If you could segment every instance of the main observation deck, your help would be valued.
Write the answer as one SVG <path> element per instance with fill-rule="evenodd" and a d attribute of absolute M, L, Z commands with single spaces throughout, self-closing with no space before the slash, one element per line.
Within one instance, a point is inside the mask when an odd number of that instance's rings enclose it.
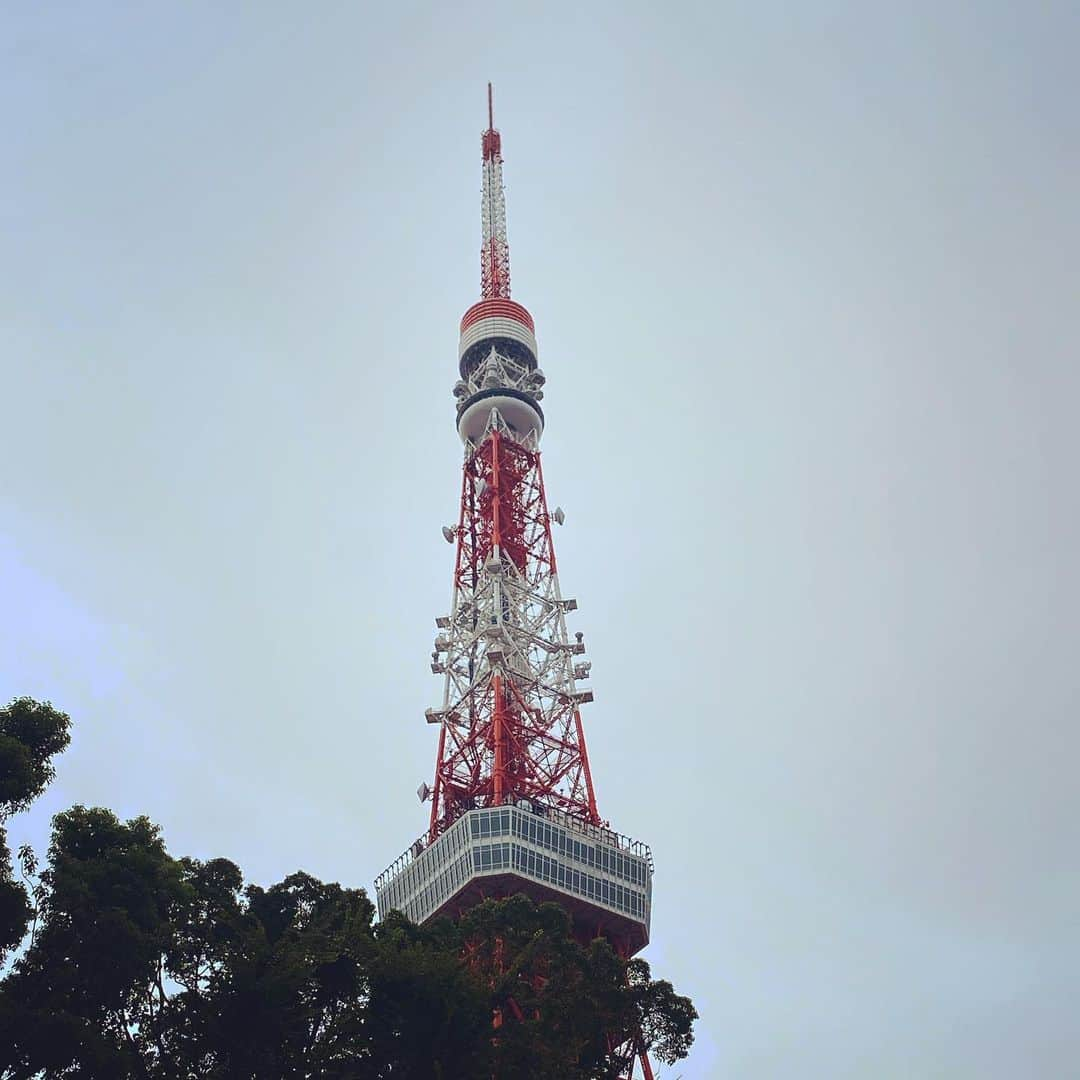
<path fill-rule="evenodd" d="M 454 918 L 486 897 L 523 893 L 536 901 L 555 901 L 567 910 L 582 937 L 605 936 L 624 955 L 633 955 L 649 942 L 653 864 L 648 846 L 556 811 L 531 806 L 523 801 L 520 805 L 468 810 L 429 846 L 421 837 L 375 880 L 380 920 L 395 908 L 418 924 L 439 917 Z"/>

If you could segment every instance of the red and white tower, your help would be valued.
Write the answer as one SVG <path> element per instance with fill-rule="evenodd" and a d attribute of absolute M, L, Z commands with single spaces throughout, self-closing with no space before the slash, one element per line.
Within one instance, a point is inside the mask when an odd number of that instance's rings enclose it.
<path fill-rule="evenodd" d="M 552 526 L 563 522 L 562 510 L 549 511 L 541 465 L 543 374 L 538 365 L 534 320 L 511 296 L 500 134 L 493 126 L 489 84 L 489 125 L 483 136 L 481 299 L 466 311 L 460 327 L 456 422 L 465 451 L 458 523 L 442 530 L 455 549 L 451 611 L 437 618 L 431 670 L 443 678 L 442 704 L 426 710 L 427 721 L 439 728 L 433 785 L 422 784 L 418 794 L 432 803 L 427 831 L 375 881 L 380 917 L 395 908 L 419 923 L 440 916 L 454 917 L 486 897 L 523 893 L 537 900 L 555 900 L 568 911 L 582 940 L 605 936 L 622 956 L 631 956 L 648 943 L 653 865 L 648 847 L 612 831 L 597 809 L 580 711 L 594 696 L 581 686 L 590 676 L 582 633 L 568 636 L 566 618 L 578 605 L 560 592 Z"/>

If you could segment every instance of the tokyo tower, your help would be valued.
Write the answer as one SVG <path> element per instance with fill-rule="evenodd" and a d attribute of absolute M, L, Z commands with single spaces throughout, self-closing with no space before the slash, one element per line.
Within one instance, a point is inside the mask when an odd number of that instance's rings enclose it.
<path fill-rule="evenodd" d="M 440 917 L 454 918 L 486 898 L 524 894 L 536 901 L 555 901 L 567 911 L 580 941 L 603 937 L 626 959 L 649 943 L 653 865 L 649 847 L 614 832 L 598 811 L 580 709 L 593 700 L 582 633 L 567 635 L 567 616 L 578 604 L 561 594 L 551 526 L 563 523 L 562 509 L 548 510 L 539 446 L 546 422 L 541 405 L 545 377 L 539 366 L 533 317 L 512 298 L 500 134 L 494 127 L 489 83 L 487 130 L 482 134 L 481 299 L 466 311 L 460 325 L 458 380 L 454 387 L 457 430 L 464 447 L 459 517 L 442 532 L 455 549 L 451 608 L 437 619 L 431 670 L 443 680 L 442 702 L 424 714 L 439 733 L 434 778 L 417 792 L 431 807 L 427 830 L 375 881 L 380 919 L 396 908 L 418 924 Z M 647 1079 L 653 1075 L 646 1055 L 637 1056 Z"/>

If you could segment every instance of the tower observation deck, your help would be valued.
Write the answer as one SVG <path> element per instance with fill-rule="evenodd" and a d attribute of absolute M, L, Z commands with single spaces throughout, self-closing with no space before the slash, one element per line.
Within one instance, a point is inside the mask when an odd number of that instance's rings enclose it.
<path fill-rule="evenodd" d="M 417 795 L 431 806 L 427 829 L 375 881 L 380 918 L 397 909 L 419 924 L 441 916 L 454 918 L 485 898 L 523 893 L 537 901 L 556 901 L 568 912 L 581 941 L 604 936 L 623 957 L 630 957 L 649 942 L 653 865 L 649 848 L 612 830 L 597 809 L 580 708 L 593 700 L 583 634 L 568 635 L 567 616 L 578 604 L 561 593 L 552 530 L 565 519 L 560 509 L 549 512 L 541 466 L 544 374 L 539 366 L 534 321 L 525 307 L 510 298 L 510 264 L 502 174 L 501 135 L 493 126 L 489 85 L 489 124 L 483 135 L 481 298 L 461 318 L 455 424 L 465 452 L 458 521 L 442 531 L 455 550 L 451 611 L 438 617 L 430 670 L 443 681 L 442 701 L 424 714 L 439 736 L 433 784 L 422 783 Z"/>

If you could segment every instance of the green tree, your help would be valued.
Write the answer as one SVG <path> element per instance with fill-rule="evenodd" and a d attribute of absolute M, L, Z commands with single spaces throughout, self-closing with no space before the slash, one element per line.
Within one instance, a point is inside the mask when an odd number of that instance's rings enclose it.
<path fill-rule="evenodd" d="M 375 928 L 375 947 L 367 973 L 369 990 L 367 1028 L 373 1070 L 363 1076 L 432 1078 L 487 1077 L 492 1076 L 492 1006 L 490 993 L 479 976 L 462 963 L 458 930 L 447 922 L 420 928 L 395 912 Z"/>
<path fill-rule="evenodd" d="M 8 952 L 23 939 L 33 913 L 30 897 L 24 884 L 14 878 L 11 855 L 7 840 L 6 823 L 12 814 L 26 809 L 44 790 L 54 775 L 53 758 L 67 747 L 70 741 L 68 716 L 53 709 L 51 705 L 23 697 L 14 700 L 0 711 L 0 964 Z"/>
<path fill-rule="evenodd" d="M 488 900 L 467 912 L 456 926 L 458 952 L 490 988 L 492 1005 L 502 1020 L 493 1044 L 495 1073 L 502 1076 L 527 1076 L 540 1080 L 589 1080 L 622 1075 L 637 1051 L 648 1046 L 658 1059 L 671 1063 L 686 1056 L 693 1039 L 692 1027 L 697 1015 L 689 998 L 676 996 L 669 983 L 652 981 L 645 961 L 623 961 L 605 940 L 596 939 L 584 945 L 574 939 L 570 918 L 562 907 L 553 903 L 536 905 L 522 895 L 504 900 Z"/>
<path fill-rule="evenodd" d="M 48 867 L 41 876 L 45 891 L 38 933 L 3 985 L 0 1013 L 0 1041 L 13 1049 L 9 1075 L 31 1077 L 43 1071 L 50 1076 L 124 1077 L 146 1075 L 147 1043 L 154 1029 L 150 990 L 160 975 L 160 959 L 171 935 L 170 914 L 182 896 L 180 866 L 168 857 L 157 828 L 144 817 L 122 824 L 111 811 L 76 807 L 55 817 Z"/>

